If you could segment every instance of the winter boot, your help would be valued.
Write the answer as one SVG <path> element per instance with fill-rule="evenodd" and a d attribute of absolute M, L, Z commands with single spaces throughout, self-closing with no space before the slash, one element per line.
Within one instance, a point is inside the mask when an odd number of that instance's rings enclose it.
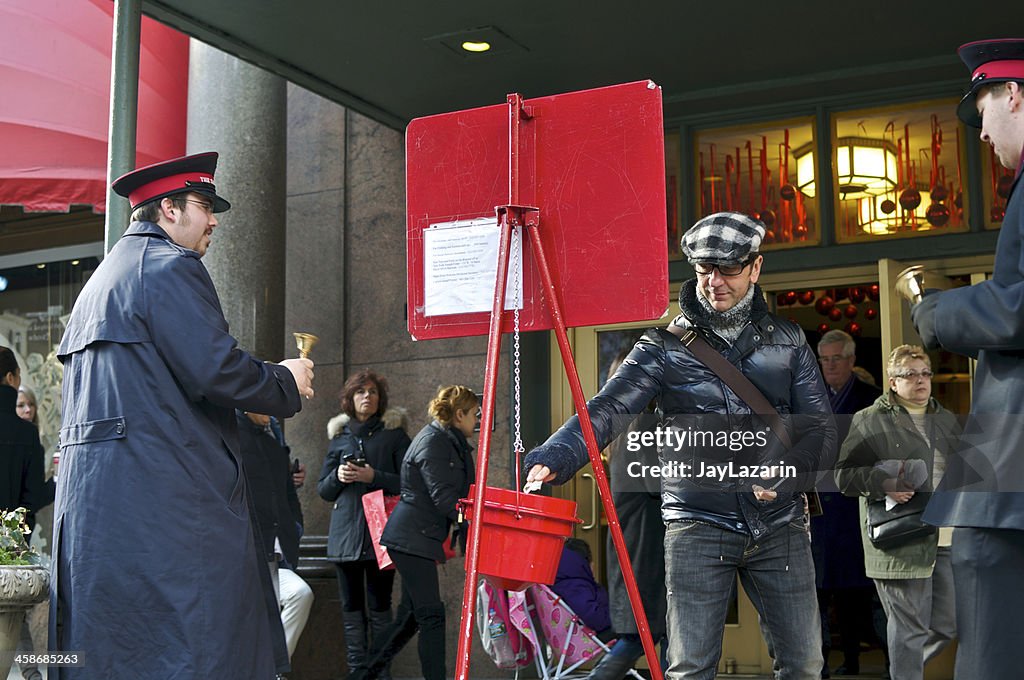
<path fill-rule="evenodd" d="M 349 675 L 364 667 L 366 663 L 367 639 L 366 623 L 362 611 L 343 611 L 343 622 L 348 670 Z"/>
<path fill-rule="evenodd" d="M 422 673 L 425 680 L 446 680 L 445 608 L 443 603 L 420 607 L 415 609 L 415 617 L 420 629 L 418 644 L 418 648 Z"/>
<path fill-rule="evenodd" d="M 591 671 L 586 680 L 622 680 L 633 666 L 635 661 L 627 655 L 614 655 L 609 653 L 605 655 L 595 667 Z"/>
<path fill-rule="evenodd" d="M 387 641 L 388 632 L 393 623 L 392 611 L 390 609 L 382 611 L 369 611 L 369 620 L 372 640 L 370 648 L 370 656 L 371 658 L 378 653 Z M 392 680 L 390 669 L 390 660 L 385 665 L 376 676 L 381 680 Z"/>
<path fill-rule="evenodd" d="M 348 675 L 348 680 L 362 680 L 378 678 L 383 669 L 390 666 L 391 661 L 404 647 L 416 633 L 418 629 L 417 623 L 411 612 L 400 607 L 397 619 L 390 628 L 390 633 L 380 648 L 367 662 L 366 667 Z M 377 648 L 377 642 L 373 647 Z"/>

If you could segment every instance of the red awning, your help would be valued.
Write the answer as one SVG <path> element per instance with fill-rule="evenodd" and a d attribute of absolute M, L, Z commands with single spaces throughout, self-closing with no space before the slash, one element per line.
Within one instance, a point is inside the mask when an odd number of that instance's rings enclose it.
<path fill-rule="evenodd" d="M 27 211 L 67 211 L 72 204 L 91 205 L 96 212 L 104 212 L 113 14 L 114 6 L 110 0 L 0 0 L 0 204 L 20 205 Z M 143 16 L 141 37 L 137 167 L 185 154 L 186 137 L 188 54 L 188 36 Z"/>

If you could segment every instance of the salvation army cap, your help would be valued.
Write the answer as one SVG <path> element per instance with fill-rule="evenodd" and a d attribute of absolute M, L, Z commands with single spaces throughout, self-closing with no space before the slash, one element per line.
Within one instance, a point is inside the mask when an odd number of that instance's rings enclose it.
<path fill-rule="evenodd" d="M 980 128 L 983 122 L 977 112 L 976 103 L 978 90 L 987 84 L 1014 81 L 1024 82 L 1024 39 L 995 39 L 968 43 L 958 48 L 958 54 L 971 73 L 970 88 L 957 107 L 957 115 L 963 122 L 973 127 Z"/>
<path fill-rule="evenodd" d="M 752 254 L 757 254 L 766 230 L 763 223 L 745 214 L 734 212 L 719 212 L 705 217 L 694 224 L 683 236 L 681 246 L 683 252 L 691 264 L 701 262 L 717 264 L 732 264 L 746 262 Z"/>
<path fill-rule="evenodd" d="M 230 210 L 230 203 L 216 194 L 214 175 L 219 155 L 215 152 L 206 152 L 165 161 L 137 169 L 122 176 L 113 182 L 112 187 L 117 194 L 127 198 L 133 210 L 146 203 L 179 193 L 192 192 L 209 197 L 212 201 L 214 214 Z"/>

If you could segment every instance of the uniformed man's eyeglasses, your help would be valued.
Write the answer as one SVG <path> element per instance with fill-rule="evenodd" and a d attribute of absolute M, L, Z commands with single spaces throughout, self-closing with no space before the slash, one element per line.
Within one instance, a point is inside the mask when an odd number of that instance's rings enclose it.
<path fill-rule="evenodd" d="M 207 202 L 188 199 L 184 199 L 186 203 L 191 203 L 199 206 L 209 217 L 213 212 L 213 205 Z"/>
<path fill-rule="evenodd" d="M 750 261 L 734 264 L 718 264 L 703 262 L 694 263 L 694 268 L 697 273 L 701 275 L 711 275 L 716 268 L 722 277 L 732 277 L 741 274 L 746 267 L 750 264 Z"/>

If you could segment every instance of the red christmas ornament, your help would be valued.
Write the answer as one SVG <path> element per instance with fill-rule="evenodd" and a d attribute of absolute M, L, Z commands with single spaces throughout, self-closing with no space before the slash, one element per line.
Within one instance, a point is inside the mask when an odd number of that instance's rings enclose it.
<path fill-rule="evenodd" d="M 831 329 L 828 323 L 823 322 L 816 328 L 819 334 L 823 335 Z"/>
<path fill-rule="evenodd" d="M 852 336 L 857 337 L 861 336 L 862 330 L 861 325 L 854 321 L 850 321 L 844 326 L 844 330 Z"/>
<path fill-rule="evenodd" d="M 790 306 L 794 305 L 797 301 L 798 297 L 796 291 L 786 291 L 785 295 L 786 305 Z"/>
<path fill-rule="evenodd" d="M 878 301 L 880 298 L 880 288 L 878 284 L 872 284 L 868 287 L 867 292 L 868 298 L 873 301 Z"/>
<path fill-rule="evenodd" d="M 770 244 L 776 242 L 776 234 L 774 230 L 766 230 L 764 239 L 765 243 Z"/>
<path fill-rule="evenodd" d="M 872 321 L 876 319 L 878 315 L 877 309 L 873 308 L 869 308 L 865 310 L 865 317 L 867 320 Z"/>
<path fill-rule="evenodd" d="M 782 292 L 776 295 L 776 303 L 777 307 L 781 307 L 786 305 L 785 296 Z"/>
<path fill-rule="evenodd" d="M 997 182 L 996 192 L 1000 198 L 1005 199 L 1009 198 L 1013 183 L 1013 176 L 1009 175 L 1002 175 Z"/>
<path fill-rule="evenodd" d="M 796 193 L 795 187 L 791 184 L 784 184 L 780 189 L 780 197 L 784 200 L 788 202 L 794 200 Z"/>
<path fill-rule="evenodd" d="M 856 305 L 850 304 L 844 309 L 843 313 L 847 318 L 852 319 L 856 318 L 859 311 Z"/>
<path fill-rule="evenodd" d="M 999 206 L 993 206 L 990 212 L 990 217 L 992 222 L 1002 222 L 1005 215 L 1005 209 Z"/>
<path fill-rule="evenodd" d="M 813 290 L 806 290 L 799 293 L 798 299 L 801 304 L 806 305 L 810 304 L 814 301 L 815 295 Z"/>
<path fill-rule="evenodd" d="M 806 240 L 808 235 L 809 231 L 807 226 L 803 224 L 798 224 L 794 229 L 795 234 L 799 240 Z"/>
<path fill-rule="evenodd" d="M 828 313 L 829 319 L 833 321 L 838 321 L 842 319 L 843 313 L 839 308 L 833 307 Z"/>
<path fill-rule="evenodd" d="M 941 203 L 932 203 L 928 208 L 926 212 L 926 220 L 933 226 L 938 227 L 942 227 L 946 225 L 950 218 L 950 211 L 948 207 Z"/>
<path fill-rule="evenodd" d="M 835 300 L 838 301 L 849 297 L 849 292 L 847 288 L 836 288 L 835 291 Z"/>
<path fill-rule="evenodd" d="M 890 199 L 886 199 L 881 202 L 880 207 L 881 212 L 887 215 L 892 214 L 896 210 L 896 206 L 895 202 Z"/>
<path fill-rule="evenodd" d="M 769 209 L 762 213 L 761 218 L 762 222 L 768 227 L 772 227 L 775 223 L 776 219 L 776 215 L 774 211 Z"/>
<path fill-rule="evenodd" d="M 921 204 L 921 193 L 915 188 L 908 188 L 902 192 L 899 198 L 899 202 L 905 211 L 913 211 Z"/>
<path fill-rule="evenodd" d="M 854 287 L 849 289 L 849 298 L 852 303 L 858 304 L 864 301 L 866 296 L 865 292 L 862 288 L 858 287 Z"/>
<path fill-rule="evenodd" d="M 834 299 L 826 295 L 817 300 L 815 303 L 815 310 L 822 315 L 828 315 L 835 305 Z"/>
<path fill-rule="evenodd" d="M 948 196 L 948 190 L 946 186 L 941 184 L 937 184 L 932 187 L 930 192 L 932 200 L 936 202 L 943 202 Z"/>

